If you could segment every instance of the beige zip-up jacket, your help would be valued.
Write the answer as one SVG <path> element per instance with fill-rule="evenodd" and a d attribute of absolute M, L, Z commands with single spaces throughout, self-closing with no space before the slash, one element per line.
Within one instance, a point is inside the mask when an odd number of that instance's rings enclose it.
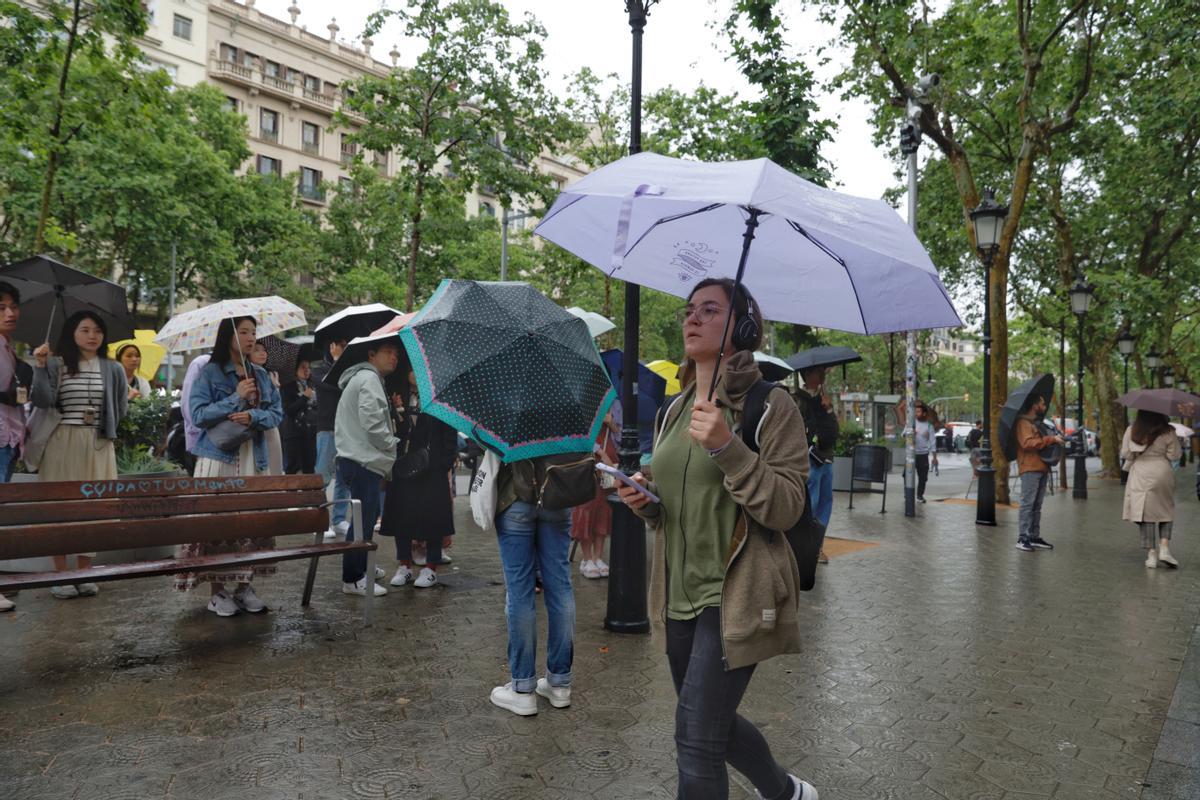
<path fill-rule="evenodd" d="M 803 514 L 808 478 L 808 445 L 802 415 L 787 391 L 779 387 L 771 393 L 759 430 L 759 454 L 748 448 L 740 436 L 740 421 L 745 395 L 761 376 L 750 352 L 739 352 L 730 358 L 716 393 L 721 405 L 732 409 L 737 423 L 731 443 L 713 458 L 724 474 L 724 487 L 742 509 L 727 558 L 720 613 L 726 670 L 748 666 L 780 654 L 800 652 L 800 639 L 797 613 L 799 600 L 798 571 L 792 551 L 781 531 L 791 528 Z M 661 505 L 651 503 L 636 512 L 656 531 L 648 603 L 651 625 L 664 647 L 667 598 L 665 543 Z M 693 380 L 667 409 L 658 430 L 664 430 L 680 414 L 689 412 L 697 389 Z M 682 374 L 687 384 L 690 370 L 685 366 Z"/>

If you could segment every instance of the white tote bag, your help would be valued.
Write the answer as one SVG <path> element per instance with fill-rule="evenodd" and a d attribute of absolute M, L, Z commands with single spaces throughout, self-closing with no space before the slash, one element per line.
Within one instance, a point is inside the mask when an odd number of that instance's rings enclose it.
<path fill-rule="evenodd" d="M 485 531 L 493 529 L 496 510 L 498 489 L 497 478 L 501 465 L 499 457 L 488 449 L 483 456 L 469 491 L 470 503 L 474 520 L 479 527 Z"/>

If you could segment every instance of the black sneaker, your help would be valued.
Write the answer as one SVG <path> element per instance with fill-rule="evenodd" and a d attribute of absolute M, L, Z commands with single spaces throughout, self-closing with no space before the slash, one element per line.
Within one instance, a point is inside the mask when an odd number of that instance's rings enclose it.
<path fill-rule="evenodd" d="M 1017 549 L 1027 552 L 1034 552 L 1035 549 L 1030 540 L 1021 537 L 1016 544 Z"/>
<path fill-rule="evenodd" d="M 918 502 L 924 504 L 926 503 L 926 499 L 922 496 L 921 496 L 917 498 Z"/>
<path fill-rule="evenodd" d="M 1043 550 L 1053 550 L 1055 546 L 1040 537 L 1030 538 L 1029 543 L 1033 548 Z"/>

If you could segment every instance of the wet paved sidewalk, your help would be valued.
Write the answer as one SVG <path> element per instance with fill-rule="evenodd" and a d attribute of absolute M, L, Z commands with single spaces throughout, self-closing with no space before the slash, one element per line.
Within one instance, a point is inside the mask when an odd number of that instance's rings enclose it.
<path fill-rule="evenodd" d="M 203 597 L 173 593 L 166 578 L 107 584 L 98 598 L 56 602 L 44 590 L 21 595 L 17 612 L 0 616 L 0 797 L 12 800 L 119 800 L 161 797 L 212 800 L 403 798 L 569 799 L 674 797 L 673 696 L 664 657 L 648 638 L 611 636 L 602 629 L 606 585 L 576 576 L 579 611 L 573 706 L 520 719 L 487 703 L 489 688 L 506 680 L 501 574 L 492 537 L 471 529 L 464 505 L 452 565 L 434 590 L 405 587 L 380 600 L 375 627 L 359 627 L 359 599 L 341 595 L 336 562 L 323 564 L 310 610 L 299 608 L 303 565 L 288 563 L 258 591 L 275 609 L 268 615 L 219 619 L 204 610 Z M 1000 509 L 998 529 L 976 530 L 973 507 L 932 501 L 965 490 L 966 474 L 942 469 L 916 519 L 904 519 L 899 481 L 894 477 L 887 515 L 878 514 L 879 497 L 858 498 L 853 513 L 838 494 L 832 534 L 881 544 L 834 560 L 804 603 L 805 653 L 762 665 L 741 711 L 761 726 L 782 762 L 817 785 L 823 800 L 958 798 L 1173 798 L 1189 777 L 1185 736 L 1197 729 L 1176 689 L 1198 618 L 1200 548 L 1193 539 L 1200 515 L 1189 481 L 1180 476 L 1176 552 L 1183 570 L 1145 570 L 1134 527 L 1120 522 L 1120 486 L 1093 480 L 1091 499 L 1079 503 L 1063 492 L 1047 500 L 1043 532 L 1057 550 L 1027 555 L 1014 549 L 1016 510 Z M 753 796 L 736 774 L 730 797 Z M 384 539 L 382 564 L 390 564 L 391 542 Z"/>

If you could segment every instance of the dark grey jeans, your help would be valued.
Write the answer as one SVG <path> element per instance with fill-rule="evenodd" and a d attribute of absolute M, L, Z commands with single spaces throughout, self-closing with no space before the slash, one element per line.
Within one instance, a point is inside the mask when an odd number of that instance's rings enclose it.
<path fill-rule="evenodd" d="M 772 757 L 769 746 L 757 727 L 736 713 L 754 671 L 754 666 L 725 671 L 720 633 L 720 609 L 711 607 L 702 610 L 696 619 L 685 621 L 667 620 L 667 655 L 677 695 L 676 728 L 679 800 L 726 800 L 729 794 L 727 762 L 748 778 L 765 799 L 791 798 L 795 788 L 787 774 Z"/>
<path fill-rule="evenodd" d="M 1049 476 L 1049 472 L 1027 472 L 1020 475 L 1021 495 L 1019 513 L 1019 538 L 1024 539 L 1035 539 L 1040 538 L 1040 521 L 1043 501 L 1046 493 Z"/>

